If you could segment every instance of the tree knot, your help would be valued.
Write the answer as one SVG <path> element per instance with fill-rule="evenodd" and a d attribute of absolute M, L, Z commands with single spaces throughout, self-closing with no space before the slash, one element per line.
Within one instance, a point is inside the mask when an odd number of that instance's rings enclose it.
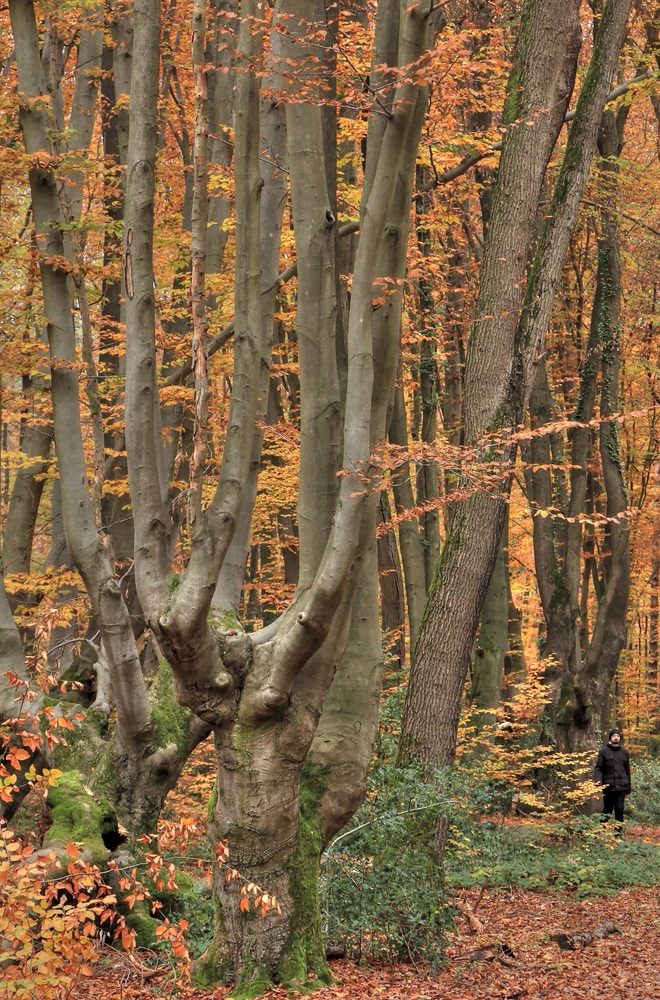
<path fill-rule="evenodd" d="M 319 636 L 324 636 L 326 633 L 326 629 L 321 622 L 309 615 L 307 611 L 303 611 L 298 614 L 297 619 L 298 624 L 310 632 Z"/>

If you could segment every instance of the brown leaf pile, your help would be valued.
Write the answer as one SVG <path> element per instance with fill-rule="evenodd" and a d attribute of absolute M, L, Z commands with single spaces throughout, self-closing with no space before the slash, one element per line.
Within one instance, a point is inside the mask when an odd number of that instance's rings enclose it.
<path fill-rule="evenodd" d="M 408 965 L 362 967 L 347 959 L 330 964 L 336 983 L 312 994 L 318 1000 L 535 1000 L 602 1000 L 603 996 L 624 997 L 628 1000 L 658 1000 L 660 996 L 660 895 L 654 888 L 624 890 L 616 896 L 579 902 L 567 895 L 509 891 L 463 894 L 462 901 L 476 906 L 484 934 L 473 934 L 465 916 L 458 915 L 456 932 L 451 935 L 447 964 L 434 975 Z M 144 1000 L 176 996 L 191 1000 L 223 1000 L 231 996 L 231 989 L 199 990 L 177 983 L 170 969 L 145 979 L 146 966 L 131 962 L 127 956 L 108 950 L 96 966 L 93 979 L 73 985 L 71 1000 L 115 1000 L 133 998 Z M 607 920 L 613 920 L 621 932 L 572 951 L 561 951 L 551 939 L 552 934 L 590 932 Z M 459 957 L 478 949 L 501 957 L 472 963 Z M 266 994 L 270 1000 L 296 996 L 279 988 Z"/>

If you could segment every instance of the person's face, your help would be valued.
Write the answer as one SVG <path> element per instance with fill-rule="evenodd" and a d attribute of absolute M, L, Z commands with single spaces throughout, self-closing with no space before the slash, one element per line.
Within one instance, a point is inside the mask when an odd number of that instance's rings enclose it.
<path fill-rule="evenodd" d="M 610 742 L 615 745 L 620 743 L 621 738 L 619 734 L 617 733 L 613 733 L 610 739 Z"/>

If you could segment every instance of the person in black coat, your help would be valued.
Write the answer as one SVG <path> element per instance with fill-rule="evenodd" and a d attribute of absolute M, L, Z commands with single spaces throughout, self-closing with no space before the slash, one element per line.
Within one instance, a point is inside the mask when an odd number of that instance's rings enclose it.
<path fill-rule="evenodd" d="M 594 769 L 594 777 L 597 784 L 603 786 L 603 814 L 608 818 L 614 811 L 616 822 L 623 822 L 625 797 L 631 792 L 630 764 L 629 753 L 622 745 L 621 732 L 615 727 L 609 734 L 608 743 L 603 746 L 598 755 Z"/>

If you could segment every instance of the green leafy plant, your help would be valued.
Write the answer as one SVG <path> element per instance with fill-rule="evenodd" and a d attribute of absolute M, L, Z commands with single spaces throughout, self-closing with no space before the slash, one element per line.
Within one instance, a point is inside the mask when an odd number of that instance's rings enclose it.
<path fill-rule="evenodd" d="M 660 759 L 634 757 L 633 762 L 633 792 L 626 802 L 626 810 L 637 824 L 660 825 Z"/>
<path fill-rule="evenodd" d="M 387 766 L 374 769 L 370 792 L 366 802 L 356 815 L 353 826 L 339 835 L 326 851 L 321 868 L 321 896 L 327 942 L 344 944 L 348 953 L 359 957 L 385 957 L 389 960 L 419 958 L 433 965 L 443 953 L 443 933 L 451 924 L 451 915 L 433 845 L 436 823 L 447 807 L 447 800 L 441 789 L 424 781 L 416 768 L 397 769 Z"/>

